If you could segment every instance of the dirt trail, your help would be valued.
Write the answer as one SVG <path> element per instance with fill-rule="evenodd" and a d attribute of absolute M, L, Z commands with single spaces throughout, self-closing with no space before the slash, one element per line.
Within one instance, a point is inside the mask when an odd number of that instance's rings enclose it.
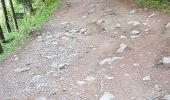
<path fill-rule="evenodd" d="M 18 50 L 18 52 L 7 59 L 0 64 L 0 96 L 1 100 L 170 100 L 170 74 L 169 65 L 158 64 L 161 57 L 166 57 L 170 56 L 170 42 L 168 34 L 162 34 L 162 31 L 168 22 L 170 17 L 159 12 L 144 8 L 137 7 L 132 1 L 126 0 L 71 0 L 63 3 L 63 5 L 52 19 L 42 27 L 42 31 L 37 31 L 38 36 L 22 50 Z"/>

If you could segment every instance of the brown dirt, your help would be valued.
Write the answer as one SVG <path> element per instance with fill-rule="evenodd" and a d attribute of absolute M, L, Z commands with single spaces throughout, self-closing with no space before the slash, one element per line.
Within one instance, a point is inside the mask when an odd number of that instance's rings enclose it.
<path fill-rule="evenodd" d="M 47 100 L 98 100 L 102 96 L 104 92 L 109 92 L 115 96 L 115 100 L 161 100 L 164 95 L 170 94 L 170 71 L 168 66 L 156 65 L 156 63 L 161 57 L 170 56 L 170 50 L 169 43 L 170 41 L 166 35 L 161 34 L 164 27 L 170 19 L 170 17 L 157 11 L 137 7 L 131 0 L 72 0 L 67 4 L 63 3 L 63 5 L 56 13 L 52 20 L 47 23 L 42 27 L 41 34 L 24 48 L 4 61 L 0 65 L 0 96 L 1 100 L 33 100 L 35 99 L 41 97 L 48 98 Z M 71 29 L 75 29 L 86 28 L 90 35 L 74 34 L 69 33 L 69 37 L 65 36 L 66 30 L 61 23 L 68 22 L 72 24 Z M 114 56 L 120 56 L 125 58 L 122 60 L 113 62 L 112 64 L 99 65 L 99 62 L 105 59 Z M 119 54 L 115 52 L 119 48 L 120 43 L 124 43 L 128 45 L 129 49 Z M 134 39 L 130 38 L 131 34 L 129 34 L 133 29 L 139 30 L 141 33 L 140 37 Z M 57 70 L 53 66 L 61 64 L 62 63 L 69 63 L 68 68 Z M 141 24 L 135 27 L 134 26 L 126 24 L 131 21 L 139 21 Z M 151 80 L 145 82 L 141 79 L 146 76 L 150 76 Z M 24 72 L 17 72 L 16 68 L 28 68 L 28 70 L 24 70 Z M 94 77 L 96 80 L 90 81 L 84 80 L 89 76 Z M 118 32 L 128 38 L 120 38 L 120 34 L 113 35 L 114 32 Z M 98 26 L 95 22 L 102 19 L 104 22 Z M 85 85 L 79 85 L 77 81 L 84 81 Z M 159 86 L 162 90 L 155 90 L 155 85 Z M 116 28 L 117 23 L 121 24 L 122 28 Z M 147 17 L 155 12 L 156 15 L 150 18 Z M 128 13 L 134 9 L 137 11 L 132 14 Z M 143 25 L 144 22 L 148 22 L 150 26 Z M 111 10 L 108 15 L 104 16 L 110 8 Z M 134 66 L 135 62 L 139 64 L 139 66 Z M 95 12 L 88 14 L 92 9 Z M 113 79 L 107 79 L 107 77 L 113 77 Z M 148 33 L 143 30 L 149 29 Z M 86 18 L 82 18 L 82 16 L 87 16 Z"/>

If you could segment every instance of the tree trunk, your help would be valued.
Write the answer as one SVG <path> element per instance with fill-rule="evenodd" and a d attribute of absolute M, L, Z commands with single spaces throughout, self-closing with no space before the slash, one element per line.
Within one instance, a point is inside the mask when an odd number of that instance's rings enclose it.
<path fill-rule="evenodd" d="M 0 25 L 0 39 L 4 41 L 5 41 L 5 39 L 2 28 Z"/>
<path fill-rule="evenodd" d="M 0 54 L 3 53 L 3 49 L 1 43 L 0 46 Z"/>
<path fill-rule="evenodd" d="M 6 28 L 7 32 L 11 32 L 11 30 L 8 17 L 6 8 L 5 1 L 3 0 L 1 0 L 1 2 L 3 13 L 4 18 L 6 26 Z"/>
<path fill-rule="evenodd" d="M 18 31 L 18 25 L 15 12 L 12 0 L 9 0 L 11 11 L 11 13 L 13 21 L 15 31 Z"/>

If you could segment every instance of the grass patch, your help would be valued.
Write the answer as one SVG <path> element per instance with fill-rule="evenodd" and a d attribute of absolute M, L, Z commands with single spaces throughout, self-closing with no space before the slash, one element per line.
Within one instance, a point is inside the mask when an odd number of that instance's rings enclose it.
<path fill-rule="evenodd" d="M 170 10 L 170 2 L 167 0 L 136 0 L 136 1 L 139 5 L 146 6 L 150 7 L 155 9 L 162 10 L 167 13 L 168 12 L 169 14 Z"/>
<path fill-rule="evenodd" d="M 18 23 L 20 31 L 19 32 L 15 32 L 7 33 L 4 34 L 7 41 L 9 41 L 8 43 L 4 43 L 2 44 L 4 51 L 5 52 L 0 55 L 0 61 L 2 61 L 4 59 L 14 51 L 19 48 L 23 47 L 26 42 L 25 41 L 30 37 L 29 34 L 31 32 L 33 28 L 40 28 L 40 27 L 43 23 L 48 21 L 54 13 L 54 10 L 55 12 L 58 7 L 59 9 L 60 4 L 60 0 L 50 0 L 53 1 L 49 3 L 48 0 L 46 4 L 39 6 L 35 9 L 37 9 L 32 15 L 26 16 L 22 19 L 18 19 Z"/>

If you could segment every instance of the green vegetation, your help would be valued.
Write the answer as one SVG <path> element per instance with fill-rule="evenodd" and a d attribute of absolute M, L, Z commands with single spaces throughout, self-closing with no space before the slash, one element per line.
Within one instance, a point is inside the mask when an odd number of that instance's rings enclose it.
<path fill-rule="evenodd" d="M 33 12 L 31 15 L 28 14 L 23 17 L 24 18 L 19 18 L 18 20 L 19 32 L 15 32 L 7 33 L 4 34 L 7 42 L 2 44 L 4 51 L 4 53 L 0 54 L 0 60 L 3 60 L 6 56 L 10 54 L 17 49 L 23 47 L 26 42 L 30 36 L 29 37 L 29 33 L 35 28 L 38 28 L 45 22 L 50 19 L 50 18 L 53 14 L 55 10 L 59 7 L 60 3 L 60 0 L 50 0 L 44 3 L 42 2 L 38 2 L 41 0 L 37 0 L 37 2 L 35 2 L 33 6 L 35 10 Z M 24 10 L 23 9 L 21 4 L 18 4 L 18 2 L 15 2 L 14 5 L 14 7 L 16 11 L 16 13 L 19 13 Z M 4 33 L 5 31 L 5 26 L 1 17 L 0 21 L 0 25 L 1 23 Z M 12 19 L 9 14 L 10 25 L 11 23 L 12 25 Z M 12 30 L 14 30 L 13 28 Z"/>
<path fill-rule="evenodd" d="M 136 0 L 137 3 L 143 6 L 147 6 L 153 8 L 160 9 L 158 10 L 163 10 L 165 12 L 170 12 L 170 2 L 167 0 Z"/>

